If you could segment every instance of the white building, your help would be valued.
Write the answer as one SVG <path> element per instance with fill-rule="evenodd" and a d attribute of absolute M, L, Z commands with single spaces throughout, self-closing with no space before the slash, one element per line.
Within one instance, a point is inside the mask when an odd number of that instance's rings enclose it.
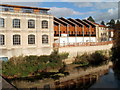
<path fill-rule="evenodd" d="M 10 5 L 0 4 L 1 8 L 0 6 L 1 13 L 0 11 L 0 59 L 4 59 L 9 58 L 14 56 L 25 55 L 37 55 L 50 54 L 53 49 L 54 36 L 53 21 L 53 16 L 48 14 L 47 11 L 50 9 L 44 8 L 32 7 L 22 6 Z"/>

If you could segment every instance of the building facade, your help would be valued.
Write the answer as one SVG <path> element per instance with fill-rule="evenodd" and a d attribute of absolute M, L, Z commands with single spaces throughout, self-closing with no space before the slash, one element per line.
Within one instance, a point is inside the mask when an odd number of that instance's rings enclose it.
<path fill-rule="evenodd" d="M 31 7 L 21 6 L 9 5 L 1 4 L 0 11 L 1 9 L 0 16 L 0 59 L 4 59 L 9 58 L 14 56 L 25 55 L 41 55 L 46 54 L 46 55 L 50 54 L 53 49 L 54 37 L 53 19 L 53 16 L 47 13 L 49 9 L 45 8 L 41 8 Z"/>
<path fill-rule="evenodd" d="M 66 19 L 62 17 L 63 18 L 58 18 L 54 17 L 54 39 L 55 43 L 60 43 L 62 45 L 67 45 L 75 43 L 93 42 L 99 42 L 106 41 L 110 40 L 108 38 L 109 34 L 108 36 L 108 28 L 106 26 L 97 24 L 97 23 L 92 22 L 84 19 L 85 20 L 75 19 L 71 19 L 73 18 Z"/>

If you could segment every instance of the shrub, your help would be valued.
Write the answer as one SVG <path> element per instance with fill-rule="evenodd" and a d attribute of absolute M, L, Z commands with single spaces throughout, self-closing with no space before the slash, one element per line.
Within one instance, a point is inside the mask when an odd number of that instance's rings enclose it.
<path fill-rule="evenodd" d="M 94 66 L 94 65 L 98 65 L 102 64 L 108 60 L 108 59 L 109 58 L 104 55 L 103 54 L 101 51 L 97 51 L 93 53 L 90 55 L 89 63 Z"/>
<path fill-rule="evenodd" d="M 83 66 L 85 66 L 89 64 L 90 65 L 95 66 L 96 64 L 96 66 L 107 62 L 108 58 L 105 53 L 104 51 L 95 51 L 94 53 L 90 54 L 85 53 L 82 55 L 78 55 L 75 57 L 75 61 L 72 63 L 77 64 L 79 64 Z"/>
<path fill-rule="evenodd" d="M 61 60 L 69 58 L 68 57 L 69 53 L 66 52 L 58 54 L 60 55 L 60 58 Z"/>
<path fill-rule="evenodd" d="M 33 75 L 34 73 L 34 75 L 38 73 L 43 71 L 45 72 L 49 69 L 53 69 L 55 68 L 59 70 L 62 66 L 63 65 L 62 63 L 62 59 L 63 59 L 67 58 L 68 54 L 67 53 L 63 54 L 62 53 L 61 57 L 59 53 L 58 55 L 58 51 L 54 51 L 50 54 L 52 55 L 44 55 L 38 56 L 32 55 L 23 57 L 23 56 L 14 57 L 10 58 L 11 59 L 5 62 L 2 62 L 2 74 L 6 76 L 10 76 L 14 77 L 14 75 L 18 76 L 19 77 L 25 77 L 32 74 Z"/>
<path fill-rule="evenodd" d="M 48 55 L 41 55 L 41 57 L 40 55 L 38 59 L 39 61 L 40 62 L 44 62 L 45 63 L 49 62 L 50 58 Z"/>
<path fill-rule="evenodd" d="M 90 63 L 88 61 L 90 56 L 88 55 L 90 54 L 85 53 L 82 55 L 77 55 L 75 58 L 75 62 L 72 63 L 84 65 L 86 65 Z"/>

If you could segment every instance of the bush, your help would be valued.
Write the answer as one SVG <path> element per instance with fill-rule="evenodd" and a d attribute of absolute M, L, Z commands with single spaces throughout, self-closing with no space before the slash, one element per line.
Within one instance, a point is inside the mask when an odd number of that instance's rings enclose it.
<path fill-rule="evenodd" d="M 109 58 L 107 57 L 104 51 L 95 51 L 94 53 L 90 54 L 85 53 L 82 55 L 78 55 L 75 57 L 75 61 L 72 63 L 77 64 L 79 64 L 83 66 L 85 66 L 89 64 L 90 65 L 95 66 L 96 64 L 96 66 L 101 64 L 106 63 Z"/>
<path fill-rule="evenodd" d="M 75 58 L 75 62 L 72 63 L 76 64 L 87 65 L 90 63 L 88 61 L 90 56 L 88 55 L 90 54 L 85 53 L 82 55 L 77 55 Z"/>
<path fill-rule="evenodd" d="M 14 77 L 14 75 L 18 76 L 19 77 L 25 77 L 29 75 L 36 74 L 43 71 L 45 72 L 49 69 L 55 69 L 55 68 L 59 70 L 63 65 L 62 63 L 62 59 L 63 59 L 67 58 L 68 54 L 66 53 L 62 54 L 58 54 L 58 51 L 54 51 L 50 54 L 52 55 L 44 55 L 38 56 L 32 55 L 23 57 L 23 56 L 14 57 L 10 58 L 11 59 L 5 62 L 2 62 L 2 74 L 6 76 L 10 76 Z"/>
<path fill-rule="evenodd" d="M 60 58 L 61 60 L 69 58 L 68 57 L 69 53 L 66 52 L 58 54 L 60 55 Z"/>
<path fill-rule="evenodd" d="M 97 51 L 95 52 L 90 55 L 89 64 L 90 64 L 94 66 L 94 65 L 98 65 L 102 64 L 108 60 L 108 58 L 99 51 Z"/>
<path fill-rule="evenodd" d="M 49 62 L 50 58 L 48 55 L 41 55 L 41 57 L 40 55 L 38 59 L 39 61 L 40 62 L 45 63 Z"/>

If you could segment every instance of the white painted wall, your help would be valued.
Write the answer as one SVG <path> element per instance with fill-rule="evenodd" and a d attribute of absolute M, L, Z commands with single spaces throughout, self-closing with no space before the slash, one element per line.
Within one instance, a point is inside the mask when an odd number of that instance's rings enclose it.
<path fill-rule="evenodd" d="M 60 43 L 60 45 L 65 45 L 69 43 L 70 44 L 74 43 L 87 42 L 96 42 L 96 37 L 59 37 L 58 40 L 55 41 L 55 43 Z M 59 40 L 60 40 L 60 41 L 59 42 Z"/>
<path fill-rule="evenodd" d="M 65 47 L 59 48 L 59 53 L 68 52 L 69 53 L 69 57 L 74 57 L 78 54 L 82 54 L 86 52 L 89 52 L 87 53 L 92 52 L 99 50 L 110 50 L 112 48 L 112 44 L 107 44 L 109 45 L 105 45 L 93 46 L 85 46 L 71 47 Z"/>

